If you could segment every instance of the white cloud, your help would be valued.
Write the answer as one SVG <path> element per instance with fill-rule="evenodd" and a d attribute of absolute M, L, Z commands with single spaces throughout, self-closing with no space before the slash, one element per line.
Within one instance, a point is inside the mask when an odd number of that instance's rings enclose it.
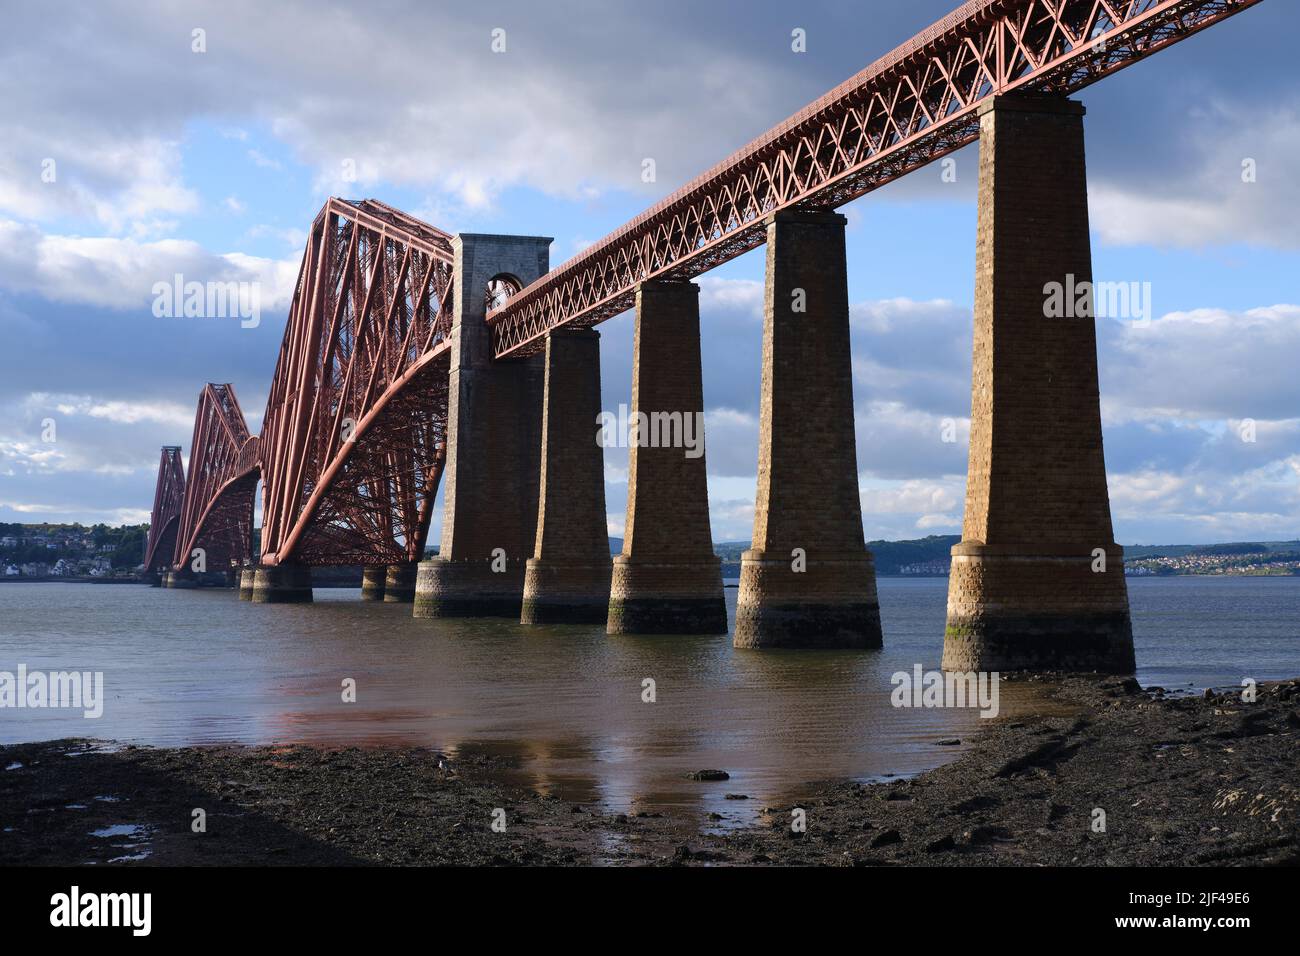
<path fill-rule="evenodd" d="M 1294 175 L 1294 158 L 1300 151 L 1300 108 L 1291 103 L 1259 106 L 1213 99 L 1206 103 L 1191 95 L 1181 123 L 1168 129 L 1172 141 L 1158 144 L 1157 149 L 1175 149 L 1180 156 L 1179 167 L 1150 156 L 1124 174 L 1107 163 L 1104 175 L 1092 179 L 1089 191 L 1090 219 L 1105 242 L 1121 245 L 1147 244 L 1189 247 L 1244 242 L 1289 249 L 1300 249 L 1300 225 L 1292 212 L 1300 203 L 1300 179 Z M 1255 179 L 1244 180 L 1249 164 Z"/>
<path fill-rule="evenodd" d="M 26 127 L 10 122 L 0 124 L 5 141 L 0 147 L 0 210 L 28 219 L 74 218 L 93 221 L 115 234 L 130 231 L 142 221 L 157 220 L 160 214 L 173 215 L 192 213 L 199 208 L 199 195 L 181 182 L 179 144 L 152 136 L 129 139 L 112 136 L 80 136 L 74 131 L 53 132 L 46 126 Z M 43 175 L 46 160 L 52 161 L 53 179 Z"/>
<path fill-rule="evenodd" d="M 249 149 L 246 154 L 252 162 L 259 167 L 275 170 L 281 170 L 282 164 L 278 161 L 266 156 L 260 151 L 256 149 Z"/>
<path fill-rule="evenodd" d="M 960 509 L 964 498 L 964 479 L 954 478 L 940 481 L 926 480 L 908 480 L 892 482 L 865 482 L 861 494 L 864 510 L 876 514 L 932 515 Z"/>
<path fill-rule="evenodd" d="M 109 2 L 78 10 L 77 29 L 38 11 L 15 11 L 6 26 L 25 41 L 6 50 L 6 74 L 12 81 L 0 127 L 0 210 L 22 218 L 95 217 L 117 234 L 134 218 L 195 211 L 197 197 L 180 180 L 175 150 L 195 119 L 215 118 L 220 136 L 245 143 L 250 128 L 268 130 L 294 159 L 308 165 L 320 192 L 377 183 L 433 188 L 472 210 L 490 207 L 504 188 L 525 186 L 582 201 L 612 186 L 652 197 L 695 175 L 704 167 L 821 92 L 822 79 L 801 73 L 795 61 L 766 57 L 738 32 L 725 44 L 714 29 L 681 30 L 680 19 L 656 7 L 561 9 L 511 3 L 496 11 L 510 34 L 507 53 L 492 54 L 488 24 L 475 9 L 410 3 L 380 16 L 341 4 L 289 2 L 266 8 L 227 2 L 182 10 L 168 5 Z M 192 54 L 187 38 L 196 18 L 204 22 L 210 45 L 204 55 Z M 39 161 L 52 155 L 61 167 L 58 189 L 42 188 Z M 251 145 L 245 155 L 260 169 L 279 170 L 282 161 Z M 318 51 L 334 48 L 346 36 L 351 70 Z M 643 158 L 656 158 L 659 183 L 641 183 Z M 690 102 L 697 118 L 686 135 L 679 116 L 681 103 Z M 342 161 L 352 160 L 355 178 L 344 177 Z"/>
<path fill-rule="evenodd" d="M 118 309 L 151 309 L 155 282 L 171 282 L 176 274 L 182 274 L 187 281 L 239 281 L 260 283 L 262 309 L 284 310 L 291 301 L 299 263 L 296 259 L 272 260 L 235 253 L 215 256 L 193 241 L 168 239 L 148 242 L 112 237 L 86 237 L 46 234 L 36 227 L 0 219 L 0 285 L 11 291 L 36 294 L 51 301 Z"/>
<path fill-rule="evenodd" d="M 749 315 L 761 322 L 764 302 L 764 283 L 754 280 L 721 278 L 705 275 L 696 280 L 700 288 L 700 307 L 702 314 L 718 310 L 733 311 Z"/>
<path fill-rule="evenodd" d="M 1283 304 L 1237 312 L 1214 308 L 1170 313 L 1144 326 L 1104 322 L 1099 325 L 1102 390 L 1107 422 L 1123 422 L 1137 418 L 1218 419 L 1280 419 L 1300 412 L 1300 376 L 1295 375 L 1294 356 L 1300 353 L 1300 306 Z"/>

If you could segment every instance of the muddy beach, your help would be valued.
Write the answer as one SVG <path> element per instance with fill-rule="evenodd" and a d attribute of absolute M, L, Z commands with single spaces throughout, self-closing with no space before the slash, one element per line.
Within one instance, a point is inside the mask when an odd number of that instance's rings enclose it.
<path fill-rule="evenodd" d="M 876 785 L 844 781 L 809 783 L 796 804 L 762 807 L 758 825 L 720 830 L 716 820 L 679 813 L 616 814 L 499 782 L 507 762 L 486 756 L 457 759 L 424 749 L 321 749 L 301 746 L 150 748 L 67 740 L 0 747 L 0 859 L 11 865 L 877 865 L 1262 865 L 1300 862 L 1300 680 L 1261 685 L 1256 702 L 1243 702 L 1240 689 L 1194 697 L 1139 687 L 1135 680 L 1019 677 L 1049 683 L 1057 707 L 1051 716 L 991 720 L 955 761 L 915 777 Z M 698 786 L 720 788 L 739 801 L 724 779 L 700 779 Z"/>

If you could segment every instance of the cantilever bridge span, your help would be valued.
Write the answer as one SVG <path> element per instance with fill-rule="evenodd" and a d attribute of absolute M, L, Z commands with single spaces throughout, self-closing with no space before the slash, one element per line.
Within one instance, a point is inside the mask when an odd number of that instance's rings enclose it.
<path fill-rule="evenodd" d="M 365 565 L 365 597 L 414 601 L 416 616 L 511 615 L 526 621 L 604 621 L 611 633 L 726 632 L 718 562 L 711 549 L 704 461 L 675 449 L 632 445 L 624 551 L 611 562 L 606 545 L 601 452 L 591 433 L 599 406 L 598 323 L 635 307 L 633 410 L 689 415 L 702 410 L 697 289 L 690 279 L 761 244 L 767 247 L 761 431 L 753 547 L 743 557 L 734 639 L 737 646 L 872 647 L 881 641 L 874 572 L 863 538 L 856 474 L 843 218 L 832 210 L 972 142 L 980 141 L 971 452 L 963 540 L 953 551 L 944 665 L 974 669 L 1132 669 L 1133 653 L 1121 550 L 1113 540 L 1102 450 L 1093 320 L 1044 322 L 1041 291 L 1047 282 L 1091 276 L 1082 109 L 1070 94 L 1261 2 L 1257 0 L 971 0 L 560 267 L 549 270 L 549 238 L 446 233 L 376 200 L 329 200 L 312 224 L 260 432 L 251 436 L 231 385 L 208 385 L 201 394 L 186 477 L 176 447 L 163 450 L 145 566 L 187 584 L 200 554 L 207 570 L 241 569 L 241 595 L 264 601 L 310 600 L 312 565 Z M 439 557 L 421 562 L 440 485 L 445 499 Z M 262 486 L 262 538 L 253 548 L 254 497 Z"/>

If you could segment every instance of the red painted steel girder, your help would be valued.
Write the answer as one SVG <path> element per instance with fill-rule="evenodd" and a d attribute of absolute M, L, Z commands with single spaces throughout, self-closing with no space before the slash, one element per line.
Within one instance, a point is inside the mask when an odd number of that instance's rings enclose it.
<path fill-rule="evenodd" d="M 547 332 L 560 326 L 587 327 L 633 307 L 635 285 L 650 278 L 688 280 L 763 243 L 763 219 L 772 212 L 797 205 L 834 209 L 978 139 L 978 106 L 995 94 L 1017 91 L 1064 95 L 1075 91 L 1256 4 L 1261 0 L 972 0 L 569 261 L 550 272 L 489 314 L 496 357 L 521 356 L 541 350 Z"/>
<path fill-rule="evenodd" d="M 251 436 L 232 385 L 208 383 L 200 394 L 191 446 L 188 474 L 172 566 L 179 571 L 191 566 L 194 549 L 203 548 L 207 571 L 223 571 L 250 559 L 254 501 L 258 476 L 258 437 Z"/>
<path fill-rule="evenodd" d="M 263 422 L 261 455 L 265 483 L 261 562 L 271 565 L 290 561 L 312 565 L 397 563 L 422 558 L 442 468 L 445 444 L 453 256 L 450 235 L 376 200 L 348 201 L 331 197 L 315 219 L 302 263 Z"/>
<path fill-rule="evenodd" d="M 159 571 L 170 565 L 173 556 L 185 489 L 185 477 L 180 446 L 162 446 L 149 532 L 146 543 L 144 567 L 147 574 Z"/>

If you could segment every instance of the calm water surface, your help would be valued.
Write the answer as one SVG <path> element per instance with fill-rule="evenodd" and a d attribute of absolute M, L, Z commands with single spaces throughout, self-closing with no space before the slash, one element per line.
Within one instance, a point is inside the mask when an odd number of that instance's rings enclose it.
<path fill-rule="evenodd" d="M 981 722 L 975 711 L 895 709 L 889 703 L 891 673 L 940 663 L 947 580 L 882 578 L 879 583 L 886 647 L 873 653 L 734 650 L 729 637 L 607 637 L 599 627 L 526 628 L 505 621 L 424 621 L 411 618 L 409 605 L 362 604 L 357 591 L 317 589 L 314 605 L 254 605 L 237 601 L 233 593 L 69 584 L 0 584 L 0 669 L 104 671 L 106 701 L 102 719 L 87 720 L 77 711 L 0 709 L 0 743 L 87 736 L 158 745 L 228 742 L 433 747 L 452 753 L 487 752 L 515 759 L 511 780 L 571 799 L 625 810 L 653 806 L 719 811 L 739 823 L 765 803 L 798 796 L 800 787 L 819 780 L 913 774 L 940 764 L 961 750 L 936 741 L 970 736 Z M 1167 578 L 1129 580 L 1141 682 L 1191 688 L 1300 675 L 1300 578 Z M 1033 685 L 1002 685 L 1002 719 L 1044 707 Z M 686 773 L 718 767 L 732 774 L 726 783 L 693 783 Z M 349 676 L 357 681 L 358 703 L 342 703 L 339 683 Z M 657 703 L 642 703 L 642 679 L 656 680 Z M 728 791 L 750 794 L 749 805 L 723 799 Z M 736 591 L 726 591 L 733 612 Z"/>

